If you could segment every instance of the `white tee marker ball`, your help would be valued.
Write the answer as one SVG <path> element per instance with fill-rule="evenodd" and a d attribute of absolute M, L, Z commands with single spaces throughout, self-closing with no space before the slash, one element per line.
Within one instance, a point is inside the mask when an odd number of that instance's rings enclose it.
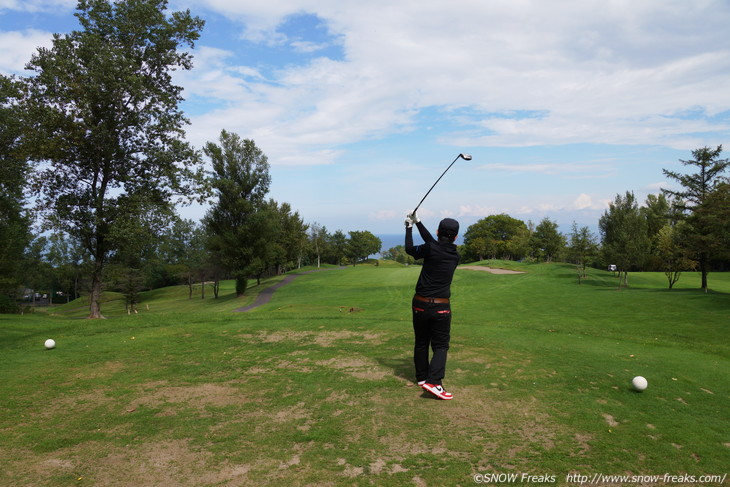
<path fill-rule="evenodd" d="M 47 339 L 45 342 L 45 348 L 50 350 L 51 349 L 55 348 L 56 344 L 54 340 L 52 339 Z"/>
<path fill-rule="evenodd" d="M 647 380 L 643 377 L 641 376 L 637 376 L 633 378 L 632 382 L 633 388 L 637 391 L 643 391 L 647 388 L 648 384 Z"/>

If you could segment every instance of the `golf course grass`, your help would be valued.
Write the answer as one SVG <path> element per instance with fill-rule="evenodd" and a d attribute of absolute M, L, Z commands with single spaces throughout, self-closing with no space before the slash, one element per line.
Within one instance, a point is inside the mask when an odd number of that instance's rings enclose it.
<path fill-rule="evenodd" d="M 109 293 L 101 309 L 107 320 L 87 320 L 84 300 L 27 315 L 0 315 L 0 486 L 233 486 L 266 485 L 445 486 L 485 484 L 564 485 L 720 485 L 730 470 L 730 274 L 710 274 L 710 293 L 699 291 L 699 275 L 686 272 L 671 291 L 662 273 L 630 273 L 630 288 L 619 290 L 613 273 L 591 269 L 580 285 L 573 265 L 489 261 L 478 264 L 515 270 L 521 274 L 498 274 L 458 268 L 452 288 L 453 325 L 445 387 L 455 395 L 452 401 L 436 400 L 413 384 L 410 300 L 420 267 L 384 263 L 303 273 L 275 292 L 270 302 L 245 313 L 232 311 L 252 304 L 260 291 L 283 280 L 284 275 L 251 286 L 243 299 L 234 297 L 232 281 L 223 283 L 219 300 L 208 289 L 203 300 L 198 287 L 190 300 L 185 286 L 144 292 L 138 314 L 127 315 L 122 297 Z M 648 379 L 644 393 L 631 390 L 631 379 L 638 374 Z M 56 340 L 56 349 L 44 349 L 47 337 Z"/>

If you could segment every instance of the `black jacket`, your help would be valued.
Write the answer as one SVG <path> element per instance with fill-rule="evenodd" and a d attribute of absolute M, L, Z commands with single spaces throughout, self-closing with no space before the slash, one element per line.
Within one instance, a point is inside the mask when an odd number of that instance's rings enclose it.
<path fill-rule="evenodd" d="M 416 293 L 424 297 L 445 298 L 450 298 L 450 287 L 454 272 L 458 264 L 460 257 L 457 251 L 457 247 L 454 243 L 435 240 L 422 223 L 418 221 L 416 225 L 425 244 L 414 246 L 412 232 L 412 228 L 406 228 L 405 241 L 405 251 L 417 260 L 424 259 L 420 275 L 416 285 Z"/>

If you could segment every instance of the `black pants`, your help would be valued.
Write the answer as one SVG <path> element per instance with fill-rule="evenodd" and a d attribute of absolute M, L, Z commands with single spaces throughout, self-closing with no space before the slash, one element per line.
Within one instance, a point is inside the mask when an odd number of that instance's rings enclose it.
<path fill-rule="evenodd" d="M 445 375 L 445 369 L 450 340 L 451 314 L 450 303 L 429 303 L 414 299 L 412 303 L 413 317 L 413 326 L 415 335 L 414 360 L 417 381 L 424 381 L 436 385 L 440 385 Z M 429 346 L 433 351 L 433 356 L 429 362 Z"/>

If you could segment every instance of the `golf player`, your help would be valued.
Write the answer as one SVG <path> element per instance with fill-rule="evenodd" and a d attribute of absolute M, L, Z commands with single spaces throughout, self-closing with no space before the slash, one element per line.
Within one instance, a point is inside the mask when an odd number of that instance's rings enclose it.
<path fill-rule="evenodd" d="M 415 335 L 414 362 L 417 382 L 422 388 L 441 399 L 448 400 L 453 398 L 452 394 L 445 391 L 442 384 L 444 376 L 450 340 L 451 316 L 450 291 L 453 275 L 460 258 L 454 243 L 459 231 L 459 222 L 450 218 L 443 219 L 439 225 L 435 240 L 414 212 L 408 215 L 405 220 L 405 251 L 417 260 L 423 259 L 423 264 L 412 301 L 413 326 Z M 413 224 L 417 227 L 424 244 L 413 246 Z M 433 351 L 433 356 L 429 362 L 429 346 Z"/>

